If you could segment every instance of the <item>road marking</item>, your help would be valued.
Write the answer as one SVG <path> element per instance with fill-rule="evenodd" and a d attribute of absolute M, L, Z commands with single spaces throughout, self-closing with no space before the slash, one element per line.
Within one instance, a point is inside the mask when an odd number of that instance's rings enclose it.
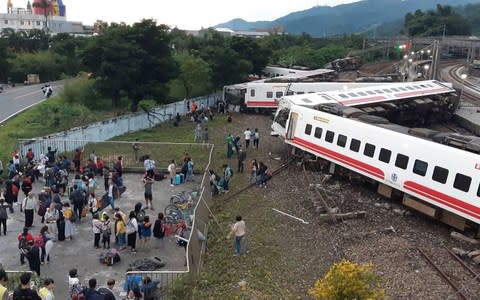
<path fill-rule="evenodd" d="M 41 94 L 41 91 L 34 91 L 32 92 L 18 96 L 13 98 L 14 100 L 18 100 L 18 99 L 26 97 L 34 94 L 38 94 L 40 92 Z"/>

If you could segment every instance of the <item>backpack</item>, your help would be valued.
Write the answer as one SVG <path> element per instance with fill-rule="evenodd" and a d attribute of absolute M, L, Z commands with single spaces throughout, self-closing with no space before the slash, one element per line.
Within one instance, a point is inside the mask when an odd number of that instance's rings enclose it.
<path fill-rule="evenodd" d="M 46 207 L 44 203 L 40 203 L 38 210 L 38 215 L 43 217 L 46 213 Z"/>
<path fill-rule="evenodd" d="M 39 247 L 37 248 L 41 248 L 44 247 L 45 241 L 44 242 L 44 237 L 42 235 L 38 235 L 33 238 L 34 240 L 34 246 Z"/>
<path fill-rule="evenodd" d="M 141 209 L 143 210 L 140 210 L 136 215 L 138 223 L 139 222 L 143 222 L 145 215 L 145 210 Z"/>
<path fill-rule="evenodd" d="M 153 236 L 157 238 L 163 238 L 165 236 L 165 232 L 163 226 L 163 222 L 158 220 L 157 219 L 154 225 L 153 232 Z"/>
<path fill-rule="evenodd" d="M 225 171 L 225 175 L 230 174 L 230 177 L 233 177 L 234 173 L 232 168 L 231 167 L 227 167 Z"/>
<path fill-rule="evenodd" d="M 84 296 L 83 292 L 73 292 L 71 295 L 71 300 L 85 300 L 85 296 Z"/>
<path fill-rule="evenodd" d="M 26 239 L 26 237 L 22 236 L 20 240 L 19 241 L 18 247 L 20 250 L 28 248 L 27 247 L 28 243 Z"/>
<path fill-rule="evenodd" d="M 7 206 L 5 205 L 0 205 L 0 218 L 3 219 L 7 219 L 8 217 L 7 210 Z"/>

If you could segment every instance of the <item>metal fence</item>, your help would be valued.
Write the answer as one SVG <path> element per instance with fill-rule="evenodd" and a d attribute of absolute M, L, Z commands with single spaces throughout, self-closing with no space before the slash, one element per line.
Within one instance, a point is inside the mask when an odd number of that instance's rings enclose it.
<path fill-rule="evenodd" d="M 23 158 L 30 147 L 36 153 L 46 153 L 47 147 L 52 147 L 52 149 L 58 149 L 59 152 L 69 152 L 82 147 L 90 141 L 104 141 L 120 135 L 150 128 L 156 125 L 173 120 L 177 113 L 184 117 L 188 112 L 187 105 L 184 101 L 180 101 L 155 108 L 152 113 L 141 112 L 129 114 L 94 123 L 83 127 L 78 127 L 62 132 L 53 133 L 47 136 L 25 140 L 19 138 L 19 152 Z M 190 103 L 196 102 L 199 108 L 203 106 L 207 108 L 216 105 L 221 98 L 221 94 L 213 94 L 205 96 L 191 99 L 189 99 Z"/>

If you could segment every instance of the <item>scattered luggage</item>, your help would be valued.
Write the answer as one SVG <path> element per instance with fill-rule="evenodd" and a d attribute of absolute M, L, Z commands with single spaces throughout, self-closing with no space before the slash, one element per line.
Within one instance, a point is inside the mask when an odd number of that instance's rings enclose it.
<path fill-rule="evenodd" d="M 109 266 L 111 266 L 115 263 L 120 262 L 121 259 L 119 254 L 118 250 L 114 248 L 104 250 L 100 255 L 99 258 L 100 263 L 105 264 Z"/>

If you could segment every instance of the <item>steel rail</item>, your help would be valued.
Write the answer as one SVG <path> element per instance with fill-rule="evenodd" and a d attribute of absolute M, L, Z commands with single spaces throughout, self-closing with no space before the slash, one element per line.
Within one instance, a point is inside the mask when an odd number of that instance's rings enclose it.
<path fill-rule="evenodd" d="M 425 259 L 447 282 L 455 291 L 457 295 L 461 298 L 465 300 L 468 300 L 468 297 L 465 296 L 459 287 L 442 271 L 430 258 L 423 250 L 418 247 L 416 248 L 419 252 Z"/>

